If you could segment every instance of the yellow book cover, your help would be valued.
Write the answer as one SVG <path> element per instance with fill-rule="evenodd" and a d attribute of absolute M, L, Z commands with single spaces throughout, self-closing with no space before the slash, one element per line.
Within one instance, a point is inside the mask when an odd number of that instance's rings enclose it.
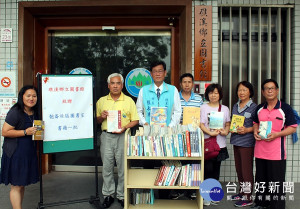
<path fill-rule="evenodd" d="M 36 133 L 33 135 L 32 139 L 35 140 L 44 140 L 44 131 L 45 127 L 44 125 L 44 121 L 40 120 L 34 120 L 33 123 L 33 127 L 36 127 L 37 129 Z"/>
<path fill-rule="evenodd" d="M 238 115 L 234 114 L 233 114 L 230 127 L 230 131 L 233 132 L 237 132 L 237 128 L 242 127 L 244 124 L 245 117 L 243 116 Z"/>
<path fill-rule="evenodd" d="M 192 124 L 198 127 L 200 126 L 200 107 L 184 107 L 183 110 L 183 125 Z"/>

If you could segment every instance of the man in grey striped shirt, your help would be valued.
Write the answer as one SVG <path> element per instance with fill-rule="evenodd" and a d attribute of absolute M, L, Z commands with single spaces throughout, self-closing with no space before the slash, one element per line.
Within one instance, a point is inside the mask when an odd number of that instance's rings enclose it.
<path fill-rule="evenodd" d="M 201 96 L 197 94 L 192 91 L 194 86 L 194 79 L 193 75 L 189 73 L 184 73 L 186 74 L 181 75 L 180 80 L 181 91 L 179 92 L 182 110 L 182 112 L 180 122 L 182 125 L 183 115 L 183 108 L 186 107 L 199 107 L 203 104 L 203 100 Z M 191 191 L 193 190 L 180 190 L 176 189 L 178 190 L 171 190 L 170 197 L 172 199 L 178 199 L 185 195 L 186 196 L 191 199 L 195 199 L 196 197 L 196 193 Z M 194 163 L 190 161 L 185 161 L 186 165 L 188 163 Z"/>
<path fill-rule="evenodd" d="M 200 95 L 193 92 L 194 82 L 194 78 L 192 74 L 188 73 L 185 73 L 181 75 L 180 80 L 181 91 L 179 93 L 181 102 L 182 112 L 183 114 L 183 108 L 186 107 L 199 107 L 203 104 L 203 100 L 201 96 Z M 182 124 L 183 115 L 182 113 L 180 123 Z"/>

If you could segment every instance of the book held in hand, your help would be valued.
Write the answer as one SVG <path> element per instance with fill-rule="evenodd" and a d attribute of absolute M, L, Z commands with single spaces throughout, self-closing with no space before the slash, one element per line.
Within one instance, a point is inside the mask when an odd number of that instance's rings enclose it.
<path fill-rule="evenodd" d="M 32 137 L 33 140 L 44 140 L 44 131 L 45 127 L 44 125 L 44 121 L 40 120 L 34 120 L 33 123 L 33 127 L 36 127 L 37 129 L 37 130 L 33 136 Z"/>
<path fill-rule="evenodd" d="M 184 107 L 183 110 L 183 119 L 182 124 L 184 125 L 191 124 L 196 127 L 199 127 L 200 125 L 200 107 Z"/>
<path fill-rule="evenodd" d="M 230 129 L 231 132 L 235 132 L 236 133 L 238 128 L 241 127 L 243 127 L 245 119 L 245 116 L 241 116 L 239 115 L 233 114 L 231 122 Z"/>
<path fill-rule="evenodd" d="M 155 125 L 166 126 L 167 124 L 167 107 L 151 107 L 150 118 L 150 125 Z"/>
<path fill-rule="evenodd" d="M 120 132 L 122 130 L 121 121 L 121 110 L 108 110 L 107 123 L 107 132 Z"/>
<path fill-rule="evenodd" d="M 270 134 L 272 129 L 272 121 L 260 121 L 259 128 L 259 135 L 260 135 L 262 139 L 264 139 L 268 138 L 268 134 Z"/>
<path fill-rule="evenodd" d="M 224 114 L 223 112 L 211 111 L 209 115 L 209 128 L 212 129 L 222 129 L 224 128 L 223 124 L 224 118 Z"/>

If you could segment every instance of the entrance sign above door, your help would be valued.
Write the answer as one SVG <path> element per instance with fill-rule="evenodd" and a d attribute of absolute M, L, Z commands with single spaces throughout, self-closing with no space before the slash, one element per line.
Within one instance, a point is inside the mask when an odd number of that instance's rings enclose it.
<path fill-rule="evenodd" d="M 125 80 L 125 86 L 129 94 L 130 94 L 135 97 L 138 97 L 139 92 L 142 87 L 149 84 L 153 83 L 153 80 L 149 71 L 143 68 L 135 68 L 128 73 Z"/>
<path fill-rule="evenodd" d="M 211 81 L 212 75 L 212 6 L 204 6 L 195 6 L 195 57 L 194 62 L 195 70 L 194 76 L 196 81 Z"/>

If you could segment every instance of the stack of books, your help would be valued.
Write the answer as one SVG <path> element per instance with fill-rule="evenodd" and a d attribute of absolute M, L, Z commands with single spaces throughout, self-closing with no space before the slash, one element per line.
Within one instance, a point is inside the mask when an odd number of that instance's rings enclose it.
<path fill-rule="evenodd" d="M 131 189 L 130 192 L 130 204 L 134 205 L 141 204 L 154 204 L 154 193 L 153 189 Z"/>
<path fill-rule="evenodd" d="M 200 186 L 200 164 L 193 164 L 181 165 L 181 161 L 162 161 L 163 166 L 161 166 L 155 180 L 154 185 L 157 186 Z"/>
<path fill-rule="evenodd" d="M 201 144 L 202 136 L 200 128 L 194 128 L 181 125 L 181 126 L 176 128 L 180 130 L 178 132 L 168 129 L 167 133 L 163 134 L 157 133 L 150 131 L 145 131 L 148 127 L 140 130 L 136 136 L 128 136 L 127 145 L 127 156 L 147 156 L 151 157 L 155 156 L 162 157 L 168 156 L 169 157 L 202 157 L 202 149 Z M 151 130 L 155 130 L 155 127 L 149 126 Z"/>

